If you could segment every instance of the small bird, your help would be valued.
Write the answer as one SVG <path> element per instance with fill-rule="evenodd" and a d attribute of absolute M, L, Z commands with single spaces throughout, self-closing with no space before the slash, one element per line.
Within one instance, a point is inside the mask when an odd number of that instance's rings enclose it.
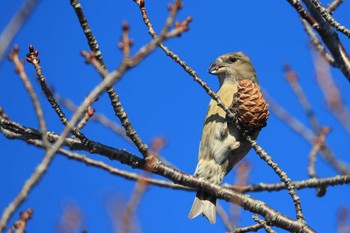
<path fill-rule="evenodd" d="M 232 122 L 227 123 L 225 111 L 217 105 L 216 101 L 211 100 L 209 106 L 203 128 L 200 144 L 198 162 L 194 176 L 205 180 L 213 184 L 221 184 L 224 177 L 249 151 L 251 147 L 249 142 L 244 139 L 241 135 L 240 128 L 236 123 Z M 210 74 L 217 75 L 219 79 L 220 88 L 217 94 L 223 103 L 227 106 L 231 106 L 237 89 L 238 82 L 242 80 L 251 80 L 259 89 L 256 73 L 252 64 L 249 58 L 241 52 L 235 52 L 222 55 L 212 62 L 208 71 Z M 198 191 L 188 217 L 191 219 L 196 217 L 201 214 L 207 218 L 213 225 L 216 221 L 216 197 L 202 191 Z M 258 136 L 259 131 L 254 133 L 253 138 Z"/>

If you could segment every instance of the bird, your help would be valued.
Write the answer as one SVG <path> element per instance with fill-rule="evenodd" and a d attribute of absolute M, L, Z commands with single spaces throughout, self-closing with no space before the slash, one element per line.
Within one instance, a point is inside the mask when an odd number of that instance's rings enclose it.
<path fill-rule="evenodd" d="M 248 153 L 251 148 L 250 143 L 241 135 L 241 129 L 236 122 L 227 121 L 226 116 L 226 112 L 212 99 L 209 104 L 203 128 L 199 149 L 198 161 L 194 176 L 207 181 L 213 184 L 220 184 L 228 172 Z M 225 106 L 231 106 L 237 89 L 238 82 L 242 80 L 250 80 L 260 89 L 258 82 L 256 73 L 251 61 L 246 55 L 241 52 L 232 52 L 220 56 L 213 62 L 209 66 L 208 72 L 213 75 L 217 75 L 219 80 L 219 89 L 216 93 Z M 211 224 L 215 224 L 216 220 L 216 197 L 203 191 L 198 190 L 188 217 L 190 220 L 201 214 L 207 218 Z M 253 138 L 256 139 L 258 135 L 259 131 L 253 133 Z"/>

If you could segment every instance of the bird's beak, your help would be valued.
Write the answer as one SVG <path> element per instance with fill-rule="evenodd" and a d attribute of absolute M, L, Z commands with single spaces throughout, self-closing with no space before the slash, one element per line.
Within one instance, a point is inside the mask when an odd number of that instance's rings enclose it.
<path fill-rule="evenodd" d="M 217 74 L 220 68 L 219 62 L 216 60 L 214 62 L 213 61 L 209 67 L 208 72 L 211 74 L 215 74 L 213 75 Z"/>
<path fill-rule="evenodd" d="M 214 61 L 214 63 L 213 61 L 209 67 L 208 72 L 211 74 L 216 74 L 217 70 L 217 61 Z"/>

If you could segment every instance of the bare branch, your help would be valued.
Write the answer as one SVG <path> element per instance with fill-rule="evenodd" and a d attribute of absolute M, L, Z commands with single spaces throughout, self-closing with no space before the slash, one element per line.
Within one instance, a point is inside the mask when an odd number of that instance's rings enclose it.
<path fill-rule="evenodd" d="M 233 231 L 234 229 L 234 225 L 233 227 L 231 223 L 228 215 L 221 205 L 218 203 L 217 202 L 216 207 L 217 213 L 219 217 L 220 217 L 224 224 L 224 225 L 228 231 Z"/>
<path fill-rule="evenodd" d="M 254 225 L 248 226 L 235 229 L 231 232 L 228 233 L 241 233 L 252 232 L 256 232 L 260 229 L 264 227 L 260 224 L 256 224 Z"/>
<path fill-rule="evenodd" d="M 316 178 L 315 164 L 317 152 L 318 153 L 324 145 L 325 139 L 326 139 L 326 135 L 330 132 L 330 129 L 328 128 L 323 128 L 320 135 L 315 139 L 315 142 L 309 155 L 309 160 L 308 173 L 310 178 Z"/>
<path fill-rule="evenodd" d="M 314 47 L 327 62 L 327 63 L 333 67 L 337 67 L 337 65 L 335 62 L 334 58 L 328 53 L 323 45 L 316 35 L 313 31 L 311 26 L 305 21 L 307 20 L 302 19 L 301 21 L 307 34 L 309 35 L 311 44 L 314 46 Z"/>
<path fill-rule="evenodd" d="M 338 233 L 349 233 L 350 231 L 350 227 L 348 222 L 349 216 L 349 209 L 346 207 L 341 207 L 338 211 L 337 227 Z"/>
<path fill-rule="evenodd" d="M 320 87 L 327 104 L 327 106 L 347 131 L 350 134 L 350 121 L 349 123 L 350 116 L 350 112 L 344 103 L 342 95 L 339 89 L 335 84 L 329 70 L 329 66 L 317 55 L 314 59 L 314 65 L 316 72 L 317 83 Z"/>
<path fill-rule="evenodd" d="M 116 160 L 128 165 L 134 168 L 142 168 L 144 165 L 144 161 L 140 158 L 135 155 L 123 150 L 116 149 L 102 144 L 97 142 L 91 141 L 93 147 L 92 151 L 83 143 L 78 139 L 72 138 L 65 138 L 63 141 L 63 145 L 68 147 L 72 150 L 82 150 L 87 151 L 93 154 L 98 154 L 106 157 L 112 160 Z M 35 129 L 23 127 L 23 126 L 19 124 L 5 119 L 0 116 L 0 128 L 2 132 L 7 138 L 12 139 L 18 139 L 26 141 L 30 139 L 37 140 L 41 140 L 41 135 L 39 131 Z M 57 142 L 61 136 L 53 133 L 47 133 L 49 141 L 53 143 Z"/>
<path fill-rule="evenodd" d="M 83 214 L 78 205 L 73 202 L 68 201 L 67 203 L 64 203 L 63 210 L 63 212 L 60 218 L 57 228 L 56 232 L 62 233 L 75 232 L 79 232 L 83 233 L 85 231 L 80 231 L 82 230 Z"/>
<path fill-rule="evenodd" d="M 117 160 L 134 168 L 138 168 L 142 169 L 144 161 L 138 157 L 124 150 L 120 150 L 92 141 L 94 153 L 104 156 L 112 160 Z M 30 128 L 26 128 L 21 125 L 0 117 L 0 128 L 3 134 L 10 139 L 18 139 L 26 141 L 30 140 L 34 140 L 36 141 L 41 139 L 39 131 Z M 314 179 L 292 182 L 296 189 L 315 188 L 326 186 L 333 186 L 346 184 L 350 184 L 350 176 L 345 175 L 341 176 Z M 134 180 L 138 179 L 138 175 L 133 173 L 127 174 L 122 174 L 116 169 L 106 165 L 98 161 L 91 160 L 84 156 L 67 151 L 68 152 L 67 157 L 79 160 L 89 165 L 99 167 L 113 174 L 119 175 L 128 179 Z M 267 184 L 259 183 L 261 184 L 242 187 L 240 186 L 225 185 L 225 187 L 244 193 L 248 192 L 275 191 L 286 189 L 286 185 L 282 183 L 278 184 Z M 162 180 L 152 179 L 147 179 L 148 183 L 157 185 L 161 187 L 169 187 L 174 189 L 195 190 L 187 187 Z M 72 138 L 66 138 L 63 144 L 73 150 L 81 150 L 88 151 L 88 148 L 80 140 Z M 59 135 L 52 133 L 48 133 L 48 140 L 53 143 L 58 140 Z M 39 140 L 35 145 L 42 147 L 42 145 Z"/>
<path fill-rule="evenodd" d="M 47 169 L 52 159 L 53 158 L 49 156 L 45 156 L 44 158 L 22 187 L 20 191 L 13 200 L 9 204 L 5 209 L 1 217 L 0 222 L 0 233 L 5 228 L 10 218 L 14 213 L 14 212 L 21 204 L 27 197 L 30 192 L 33 188 L 40 180 Z M 23 82 L 25 87 L 31 98 L 34 106 L 35 111 L 37 115 L 40 127 L 41 133 L 40 138 L 42 138 L 43 144 L 46 151 L 48 151 L 50 147 L 47 136 L 47 129 L 42 109 L 40 103 L 36 94 L 24 70 L 23 64 L 24 62 L 19 60 L 18 54 L 19 48 L 15 47 L 10 53 L 9 58 L 15 65 L 15 70 L 18 74 Z"/>
<path fill-rule="evenodd" d="M 320 26 L 315 20 L 305 9 L 300 2 L 301 1 L 295 0 L 287 0 L 295 10 L 299 13 L 300 17 L 308 22 L 312 27 L 313 28 L 317 31 L 319 31 L 320 27 Z"/>
<path fill-rule="evenodd" d="M 146 179 L 140 178 L 136 183 L 133 194 L 132 195 L 125 209 L 124 213 L 122 217 L 122 220 L 120 228 L 118 232 L 128 233 L 132 232 L 131 230 L 132 225 L 133 217 L 137 209 L 142 198 L 144 193 L 146 190 L 148 186 Z M 150 174 L 146 173 L 142 175 L 145 178 L 149 176 L 149 175 Z"/>
<path fill-rule="evenodd" d="M 13 232 L 19 233 L 23 233 L 27 232 L 25 231 L 28 221 L 32 218 L 33 214 L 33 209 L 31 208 L 29 208 L 25 211 L 21 211 L 20 214 L 20 219 L 15 222 L 8 232 L 9 233 L 15 233 Z"/>
<path fill-rule="evenodd" d="M 134 145 L 132 142 L 126 135 L 124 128 L 115 122 L 113 121 L 103 114 L 98 112 L 95 112 L 91 118 L 91 120 L 97 122 L 101 124 L 108 129 L 112 130 L 115 133 L 120 136 L 126 141 L 131 144 Z M 57 101 L 60 104 L 72 112 L 74 112 L 77 110 L 77 106 L 69 99 L 65 98 L 61 96 L 57 93 L 54 93 L 54 97 Z"/>
<path fill-rule="evenodd" d="M 259 156 L 262 159 L 271 167 L 280 178 L 280 179 L 286 186 L 289 192 L 288 192 L 292 199 L 293 200 L 296 211 L 296 216 L 298 220 L 299 221 L 303 224 L 306 224 L 302 211 L 302 209 L 300 199 L 296 192 L 291 180 L 283 170 L 279 167 L 277 163 L 276 164 L 263 148 L 259 146 L 255 140 L 251 139 L 251 137 L 247 135 L 247 141 L 249 141 L 252 147 Z"/>
<path fill-rule="evenodd" d="M 58 116 L 63 125 L 66 126 L 68 125 L 68 120 L 65 115 L 61 108 L 57 102 L 54 98 L 52 93 L 46 82 L 46 78 L 43 74 L 42 69 L 40 65 L 40 61 L 39 57 L 38 59 L 39 51 L 34 49 L 34 48 L 31 44 L 29 47 L 29 52 L 26 56 L 26 60 L 34 66 L 39 83 L 44 94 L 50 104 Z M 89 141 L 77 128 L 73 127 L 72 130 L 73 134 L 81 140 L 88 145 L 89 145 Z"/>
<path fill-rule="evenodd" d="M 264 228 L 267 233 L 275 233 L 275 231 L 271 229 L 270 225 L 269 227 L 266 221 L 262 220 L 257 216 L 259 215 L 253 215 L 253 219 Z"/>
<path fill-rule="evenodd" d="M 346 50 L 340 40 L 337 34 L 334 30 L 332 26 L 324 19 L 319 11 L 312 2 L 312 0 L 303 0 L 303 1 L 307 7 L 311 14 L 320 26 L 317 31 L 325 44 L 334 58 L 337 65 L 349 82 L 350 80 L 350 61 L 349 56 Z"/>
<path fill-rule="evenodd" d="M 120 150 L 101 145 L 101 144 L 92 142 L 94 146 L 94 151 L 99 154 L 107 156 L 113 160 L 117 160 L 132 167 L 144 170 L 150 170 L 150 165 L 153 173 L 158 174 L 171 180 L 175 183 L 192 188 L 196 190 L 200 189 L 208 193 L 215 195 L 219 198 L 236 204 L 252 212 L 262 215 L 270 223 L 274 225 L 290 231 L 297 231 L 304 230 L 305 233 L 314 232 L 311 228 L 287 217 L 268 206 L 264 203 L 245 195 L 231 190 L 222 186 L 210 184 L 210 183 L 179 171 L 162 163 L 159 159 L 155 159 L 153 155 L 148 158 L 149 164 L 146 165 L 144 162 L 137 157 L 129 153 L 124 150 Z M 55 144 L 65 142 L 75 147 L 72 148 L 87 148 L 78 140 L 74 141 L 78 144 L 73 143 L 71 139 L 62 139 L 62 136 L 58 136 Z M 18 131 L 22 129 L 20 126 L 12 123 L 0 117 L 0 125 L 2 129 L 7 127 L 9 122 L 12 127 L 16 127 Z M 344 182 L 350 182 L 350 177 L 342 178 Z M 35 133 L 34 129 L 28 129 L 29 133 Z M 11 136 L 15 139 L 15 134 Z M 51 138 L 49 135 L 49 141 Z"/>
<path fill-rule="evenodd" d="M 350 38 L 350 30 L 343 26 L 334 19 L 326 8 L 323 7 L 321 3 L 317 0 L 311 0 L 315 7 L 319 12 L 324 19 L 332 26 L 338 31 Z"/>
<path fill-rule="evenodd" d="M 346 184 L 350 184 L 350 176 L 346 175 L 342 175 L 342 176 L 339 175 L 337 176 L 326 178 L 317 178 L 306 180 L 292 182 L 293 186 L 297 189 L 312 188 L 317 188 L 330 186 L 334 186 Z M 278 191 L 284 189 L 286 189 L 286 185 L 284 183 L 276 184 L 266 184 L 260 183 L 260 184 L 243 187 L 242 187 L 238 189 L 245 193 L 248 192 L 273 191 Z M 236 188 L 234 187 L 230 187 L 234 189 Z"/>
<path fill-rule="evenodd" d="M 228 120 L 229 119 L 234 119 L 234 114 L 230 111 L 229 107 L 225 106 L 223 103 L 213 90 L 203 81 L 202 81 L 194 70 L 182 60 L 181 60 L 179 56 L 172 51 L 162 43 L 159 43 L 159 46 L 166 54 L 168 56 L 181 66 L 189 75 L 193 77 L 193 80 L 197 82 L 200 86 L 202 86 L 209 96 L 217 102 L 218 106 L 219 106 L 226 112 Z M 144 22 L 148 29 L 149 34 L 153 37 L 151 38 L 157 38 L 157 34 L 154 30 L 146 11 L 144 4 L 139 4 L 144 1 L 135 1 L 139 6 L 141 13 L 142 18 Z"/>
<path fill-rule="evenodd" d="M 235 173 L 235 181 L 233 185 L 235 188 L 238 192 L 240 187 L 245 188 L 248 184 L 248 177 L 250 173 L 250 164 L 247 160 L 243 160 L 236 166 Z M 238 207 L 240 206 L 235 205 L 231 204 L 233 205 L 230 205 L 230 212 L 231 220 L 234 226 L 239 226 L 239 218 L 241 214 L 241 208 Z"/>
<path fill-rule="evenodd" d="M 39 123 L 43 141 L 46 149 L 50 146 L 47 137 L 47 130 L 46 123 L 44 117 L 42 108 L 37 96 L 31 83 L 24 69 L 24 61 L 19 59 L 18 54 L 19 50 L 19 46 L 15 46 L 11 52 L 8 57 L 14 64 L 16 73 L 18 74 L 22 81 L 24 85 L 32 100 L 35 112 L 36 112 Z"/>
<path fill-rule="evenodd" d="M 158 45 L 165 39 L 171 25 L 180 7 L 176 1 L 175 2 L 174 7 L 171 8 L 170 12 L 165 24 L 159 37 L 155 38 L 149 43 L 140 49 L 134 56 L 130 58 L 125 56 L 122 63 L 117 70 L 109 74 L 106 69 L 97 62 L 94 58 L 95 56 L 93 52 L 90 56 L 87 52 L 82 52 L 82 55 L 85 56 L 88 62 L 92 63 L 102 77 L 104 79 L 110 78 L 109 81 L 104 80 L 105 84 L 100 84 L 108 88 L 107 92 L 108 92 L 113 107 L 116 115 L 120 120 L 122 124 L 125 129 L 127 135 L 133 142 L 136 146 L 140 152 L 145 158 L 149 156 L 149 151 L 147 145 L 143 143 L 143 142 L 136 132 L 129 120 L 116 92 L 110 87 L 121 78 L 122 74 L 127 71 L 133 67 L 137 66 L 145 57 L 155 50 Z"/>
<path fill-rule="evenodd" d="M 70 0 L 70 3 L 74 10 L 81 26 L 91 51 L 93 51 L 96 59 L 97 59 L 102 67 L 107 70 L 102 56 L 102 52 L 100 50 L 99 45 L 90 27 L 83 11 L 81 3 L 77 0 Z"/>
<path fill-rule="evenodd" d="M 9 120 L 9 118 L 7 114 L 6 114 L 4 110 L 0 105 L 0 116 L 7 120 Z"/>
<path fill-rule="evenodd" d="M 285 65 L 284 68 L 285 74 L 288 81 L 292 89 L 303 109 L 309 121 L 310 122 L 314 132 L 318 133 L 320 130 L 320 125 L 313 110 L 309 101 L 307 97 L 298 80 L 298 78 L 296 74 L 292 69 L 290 65 Z"/>
<path fill-rule="evenodd" d="M 5 28 L 1 33 L 0 38 L 0 65 L 2 61 L 5 53 L 8 47 L 20 29 L 34 10 L 36 6 L 39 2 L 41 0 L 26 0 L 23 4 L 18 10 L 11 20 Z"/>
<path fill-rule="evenodd" d="M 264 95 L 268 101 L 270 110 L 291 128 L 304 138 L 311 145 L 313 145 L 316 136 L 313 132 L 308 129 L 299 121 L 293 117 L 283 108 L 265 92 Z M 350 168 L 343 162 L 338 160 L 334 154 L 326 144 L 321 149 L 321 153 L 323 158 L 337 171 L 342 175 L 346 175 L 350 174 Z"/>
<path fill-rule="evenodd" d="M 272 112 L 279 118 L 288 126 L 293 130 L 299 135 L 300 135 L 304 138 L 309 142 L 313 142 L 313 141 L 315 137 L 314 133 L 310 130 L 303 124 L 297 119 L 290 114 L 279 104 L 271 97 L 269 95 L 265 90 L 264 92 L 264 96 L 267 101 L 269 104 L 269 110 Z"/>
<path fill-rule="evenodd" d="M 331 15 L 332 15 L 337 8 L 342 4 L 344 0 L 333 0 L 327 7 L 328 10 Z"/>

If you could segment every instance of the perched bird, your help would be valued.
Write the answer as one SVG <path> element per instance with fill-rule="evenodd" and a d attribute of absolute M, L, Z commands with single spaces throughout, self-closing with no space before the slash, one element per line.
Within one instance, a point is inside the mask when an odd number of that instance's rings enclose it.
<path fill-rule="evenodd" d="M 241 135 L 240 128 L 236 123 L 232 122 L 228 123 L 226 119 L 226 114 L 224 110 L 217 105 L 216 101 L 211 99 L 203 128 L 200 144 L 198 162 L 194 176 L 204 179 L 213 184 L 221 184 L 224 177 L 249 151 L 251 147 L 249 142 L 244 139 Z M 259 88 L 255 70 L 249 58 L 241 52 L 235 52 L 222 55 L 215 60 L 210 66 L 208 71 L 210 74 L 217 75 L 219 79 L 220 88 L 217 94 L 221 100 L 226 106 L 230 106 L 234 99 L 234 95 L 237 91 L 238 82 L 242 80 L 250 80 Z M 196 217 L 201 214 L 205 216 L 213 225 L 216 221 L 216 197 L 202 191 L 198 191 L 188 217 L 191 219 Z M 258 136 L 259 130 L 254 133 L 253 138 Z"/>

